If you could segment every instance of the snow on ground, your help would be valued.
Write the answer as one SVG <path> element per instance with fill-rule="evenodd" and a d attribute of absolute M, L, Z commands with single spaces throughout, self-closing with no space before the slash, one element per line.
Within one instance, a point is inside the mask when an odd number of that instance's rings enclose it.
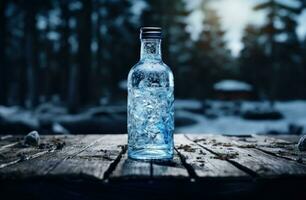
<path fill-rule="evenodd" d="M 176 115 L 181 116 L 187 117 L 195 120 L 196 124 L 191 125 L 177 128 L 175 132 L 184 133 L 205 133 L 228 134 L 243 134 L 264 133 L 271 130 L 275 130 L 283 132 L 287 132 L 289 124 L 293 124 L 303 126 L 305 133 L 306 127 L 306 101 L 299 101 L 277 102 L 275 104 L 275 108 L 281 112 L 284 116 L 284 118 L 280 120 L 248 120 L 244 119 L 239 116 L 220 116 L 214 119 L 209 119 L 203 114 L 198 114 L 184 109 L 184 103 L 187 108 L 190 107 L 189 103 L 192 105 L 197 105 L 196 101 L 183 101 L 179 100 L 179 108 L 181 108 L 176 110 Z M 253 102 L 243 102 L 241 106 L 242 110 L 255 107 L 263 103 Z M 215 104 L 218 103 L 220 104 L 220 102 L 215 102 Z"/>
<path fill-rule="evenodd" d="M 214 88 L 215 90 L 226 91 L 250 91 L 252 90 L 252 86 L 244 82 L 235 80 L 223 80 L 214 84 Z"/>
<path fill-rule="evenodd" d="M 181 133 L 204 133 L 227 134 L 244 134 L 265 133 L 272 131 L 282 134 L 288 133 L 288 128 L 289 124 L 303 127 L 305 134 L 306 130 L 306 100 L 281 102 L 276 102 L 274 109 L 282 114 L 285 118 L 278 120 L 255 120 L 243 119 L 241 116 L 245 111 L 256 110 L 255 108 L 266 111 L 271 108 L 268 102 L 237 102 L 209 100 L 204 102 L 188 99 L 190 100 L 175 100 L 175 110 L 176 120 L 180 120 L 178 124 L 183 125 L 176 128 L 176 132 Z M 74 133 L 77 131 L 81 132 L 85 130 L 88 132 L 88 126 L 94 131 L 115 132 L 126 132 L 126 104 L 121 106 L 108 106 L 94 107 L 78 114 L 67 114 L 65 108 L 58 107 L 50 105 L 42 105 L 34 111 L 25 110 L 18 107 L 9 107 L 0 106 L 0 131 L 22 131 L 35 130 L 56 133 L 68 134 L 69 132 Z M 112 126 L 115 120 L 117 126 Z M 188 123 L 194 120 L 194 124 Z"/>
<path fill-rule="evenodd" d="M 186 108 L 193 109 L 200 109 L 202 107 L 202 103 L 200 101 L 187 99 L 177 99 L 179 100 L 175 100 L 175 108 L 178 109 L 182 109 Z"/>

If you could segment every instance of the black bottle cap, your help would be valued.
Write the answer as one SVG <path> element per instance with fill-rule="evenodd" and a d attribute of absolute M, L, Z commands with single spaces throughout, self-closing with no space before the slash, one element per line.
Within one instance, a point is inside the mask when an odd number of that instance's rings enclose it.
<path fill-rule="evenodd" d="M 162 37 L 162 31 L 161 27 L 141 27 L 140 32 L 140 39 L 161 39 Z"/>

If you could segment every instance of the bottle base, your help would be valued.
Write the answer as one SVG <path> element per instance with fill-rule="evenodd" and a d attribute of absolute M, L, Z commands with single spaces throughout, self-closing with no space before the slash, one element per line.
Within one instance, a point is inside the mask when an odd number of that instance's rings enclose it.
<path fill-rule="evenodd" d="M 140 149 L 138 150 L 128 151 L 128 157 L 133 159 L 142 160 L 170 160 L 173 158 L 173 154 L 168 152 L 172 152 L 171 151 L 163 149 Z"/>

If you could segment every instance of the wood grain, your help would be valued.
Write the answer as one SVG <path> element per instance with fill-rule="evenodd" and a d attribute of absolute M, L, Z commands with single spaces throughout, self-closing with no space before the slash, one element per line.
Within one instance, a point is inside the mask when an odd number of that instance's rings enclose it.
<path fill-rule="evenodd" d="M 99 138 L 97 144 L 90 146 L 74 156 L 68 158 L 64 160 L 51 171 L 49 173 L 53 175 L 66 174 L 66 175 L 81 174 L 86 176 L 90 176 L 99 179 L 103 179 L 105 173 L 109 168 L 111 164 L 115 161 L 123 150 L 124 145 L 125 146 L 127 138 L 125 135 L 104 135 Z"/>
<path fill-rule="evenodd" d="M 65 199 L 124 199 L 128 198 L 139 199 L 198 199 L 205 196 L 206 199 L 245 199 L 251 197 L 258 199 L 306 199 L 306 193 L 304 189 L 306 182 L 305 165 L 295 161 L 294 149 L 297 139 L 271 137 L 254 135 L 236 136 L 206 135 L 183 135 L 177 134 L 175 138 L 175 155 L 173 161 L 143 161 L 128 159 L 126 149 L 127 135 L 80 135 L 58 136 L 42 136 L 43 148 L 18 146 L 19 139 L 14 136 L 0 140 L 0 154 L 4 155 L 0 160 L 2 164 L 11 163 L 0 168 L 0 179 L 1 197 L 5 199 L 54 199 L 58 198 Z M 27 159 L 18 160 L 19 152 L 23 152 Z M 65 145 L 57 145 L 58 142 L 65 142 Z M 284 155 L 278 151 L 287 152 Z"/>
<path fill-rule="evenodd" d="M 44 155 L 44 154 L 54 150 L 57 146 L 53 145 L 53 141 L 57 139 L 63 138 L 62 136 L 52 137 L 44 137 L 46 136 L 41 137 L 41 143 L 48 144 L 49 144 L 48 148 L 40 148 L 43 146 L 28 146 L 23 144 L 23 142 L 22 137 L 15 136 L 15 137 L 10 138 L 11 142 L 10 144 L 5 144 L 1 150 L 0 153 L 0 169 L 11 165 L 38 157 Z"/>
<path fill-rule="evenodd" d="M 175 135 L 175 143 L 177 151 L 182 155 L 186 163 L 192 167 L 197 177 L 238 177 L 236 176 L 245 177 L 250 177 L 246 173 L 234 166 L 230 163 L 225 160 L 213 159 L 215 155 L 208 151 L 202 148 L 195 143 L 189 140 L 183 135 Z"/>
<path fill-rule="evenodd" d="M 227 137 L 219 135 L 188 135 L 187 137 L 201 145 L 204 148 L 210 151 L 215 154 L 214 158 L 229 161 L 236 166 L 254 176 L 261 176 L 265 177 L 270 176 L 275 176 L 302 175 L 306 175 L 306 167 L 303 165 L 294 161 L 291 161 L 265 153 L 255 148 L 250 148 L 250 146 L 243 146 L 244 144 L 237 141 L 231 137 Z"/>
<path fill-rule="evenodd" d="M 189 178 L 189 175 L 187 170 L 183 164 L 181 159 L 176 151 L 175 150 L 174 155 L 172 160 L 155 160 L 151 161 L 152 163 L 152 174 L 153 178 L 157 179 L 164 178 L 174 177 L 179 178 Z"/>
<path fill-rule="evenodd" d="M 0 153 L 7 148 L 8 148 L 17 144 L 18 144 L 18 143 L 21 139 L 21 137 L 19 137 L 11 135 L 3 135 L 5 136 L 1 136 L 0 139 Z"/>
<path fill-rule="evenodd" d="M 52 151 L 48 151 L 42 156 L 37 157 L 34 159 L 23 160 L 22 162 L 18 162 L 11 166 L 0 169 L 0 177 L 5 178 L 23 178 L 35 176 L 43 176 L 47 174 L 55 168 L 62 161 L 79 153 L 90 146 L 96 143 L 101 136 L 93 135 L 87 135 L 85 136 L 80 135 L 76 136 L 65 136 L 64 140 L 66 144 L 62 149 Z"/>
<path fill-rule="evenodd" d="M 112 180 L 123 179 L 146 179 L 151 180 L 165 178 L 195 179 L 216 178 L 229 178 L 233 177 L 246 178 L 254 177 L 305 176 L 306 172 L 305 157 L 305 153 L 296 151 L 296 146 L 297 136 L 293 139 L 288 139 L 265 136 L 249 135 L 244 137 L 215 135 L 188 135 L 177 134 L 175 137 L 175 145 L 176 149 L 174 159 L 170 161 L 143 161 L 128 159 L 126 149 L 127 135 L 90 135 L 46 136 L 41 136 L 41 142 L 48 146 L 40 148 L 20 146 L 20 136 L 5 137 L 0 140 L 1 147 L 0 156 L 0 179 L 20 179 L 39 176 L 82 176 L 90 177 L 101 180 L 104 179 Z M 66 145 L 59 149 L 53 143 L 57 141 L 65 142 Z M 302 159 L 297 162 L 300 157 Z"/>
<path fill-rule="evenodd" d="M 274 137 L 259 135 L 252 135 L 252 137 L 243 139 L 235 137 L 232 138 L 233 140 L 238 142 L 238 147 L 240 143 L 243 147 L 248 147 L 255 148 L 261 150 L 266 153 L 279 157 L 299 162 L 300 163 L 306 164 L 306 152 L 302 152 L 298 150 L 297 146 L 297 142 L 298 140 L 296 136 L 292 136 L 290 140 L 287 139 L 290 137 Z"/>
<path fill-rule="evenodd" d="M 122 157 L 115 169 L 110 175 L 109 179 L 118 179 L 141 178 L 143 179 L 144 178 L 150 179 L 151 177 L 151 165 L 150 161 L 135 160 L 133 159 L 128 158 L 127 152 L 125 152 Z"/>

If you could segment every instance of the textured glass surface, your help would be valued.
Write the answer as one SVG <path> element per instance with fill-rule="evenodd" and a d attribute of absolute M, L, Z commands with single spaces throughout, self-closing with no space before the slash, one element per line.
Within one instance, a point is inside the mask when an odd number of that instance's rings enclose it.
<path fill-rule="evenodd" d="M 174 88 L 173 81 L 173 75 L 169 67 L 162 62 L 160 54 L 160 40 L 146 40 L 142 42 L 142 52 L 140 62 L 133 67 L 130 72 L 128 78 L 128 153 L 129 157 L 139 159 L 170 159 L 173 155 L 173 142 L 174 120 L 174 109 L 173 105 L 174 99 L 173 92 Z"/>

